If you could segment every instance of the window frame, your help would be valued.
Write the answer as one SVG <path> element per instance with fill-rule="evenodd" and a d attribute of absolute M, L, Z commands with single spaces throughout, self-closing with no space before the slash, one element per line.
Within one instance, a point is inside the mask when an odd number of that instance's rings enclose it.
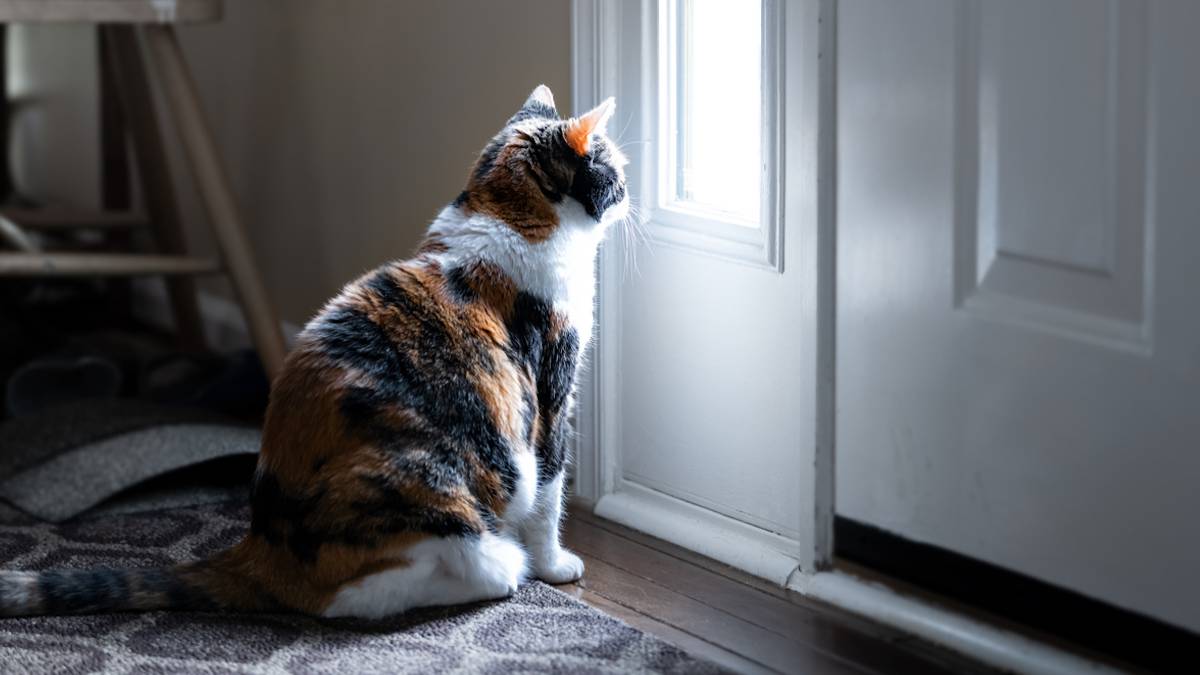
<path fill-rule="evenodd" d="M 666 246 L 782 274 L 783 270 L 784 132 L 784 34 L 781 0 L 762 0 L 762 108 L 761 135 L 763 172 L 759 226 L 754 228 L 724 217 L 716 211 L 671 202 L 670 153 L 668 84 L 666 27 L 667 13 L 674 0 L 639 0 L 635 2 L 608 2 L 588 3 L 595 15 L 586 34 L 575 33 L 576 53 L 591 53 L 589 64 L 575 63 L 577 89 L 617 96 L 617 114 L 608 129 L 630 160 L 627 176 L 635 203 L 641 207 L 644 229 L 651 247 Z"/>
<path fill-rule="evenodd" d="M 672 37 L 678 38 L 678 6 L 682 0 L 662 0 L 643 4 L 644 18 L 650 25 L 641 32 L 643 39 L 653 41 L 638 51 L 645 56 L 653 56 L 652 62 L 642 64 L 643 77 L 648 79 L 645 90 L 658 94 L 642 101 L 642 110 L 635 111 L 653 120 L 651 143 L 654 147 L 652 161 L 655 169 L 652 180 L 645 180 L 641 186 L 649 218 L 647 227 L 652 241 L 767 269 L 782 273 L 782 192 L 780 188 L 782 133 L 780 121 L 784 118 L 782 88 L 782 36 L 780 26 L 778 0 L 762 0 L 761 73 L 762 87 L 760 133 L 762 164 L 759 216 L 758 223 L 748 227 L 746 222 L 676 198 L 676 174 L 679 169 L 675 151 L 679 114 L 672 101 L 678 96 L 671 85 L 677 66 L 677 45 Z"/>

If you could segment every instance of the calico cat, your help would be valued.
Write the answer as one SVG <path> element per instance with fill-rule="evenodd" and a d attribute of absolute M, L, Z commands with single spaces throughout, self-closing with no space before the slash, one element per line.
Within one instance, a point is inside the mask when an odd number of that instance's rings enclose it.
<path fill-rule="evenodd" d="M 306 325 L 273 386 L 252 493 L 250 531 L 240 543 L 208 560 L 163 569 L 71 570 L 43 572 L 0 572 L 0 616 L 164 609 L 292 611 L 322 616 L 382 617 L 420 606 L 457 604 L 509 596 L 528 575 L 553 583 L 574 581 L 584 573 L 581 559 L 560 546 L 559 529 L 570 434 L 568 421 L 580 356 L 593 328 L 594 256 L 607 228 L 628 214 L 623 156 L 604 131 L 615 107 L 612 98 L 578 118 L 560 119 L 549 88 L 540 85 L 481 153 L 463 192 L 436 217 L 414 259 L 389 263 L 351 283 Z"/>

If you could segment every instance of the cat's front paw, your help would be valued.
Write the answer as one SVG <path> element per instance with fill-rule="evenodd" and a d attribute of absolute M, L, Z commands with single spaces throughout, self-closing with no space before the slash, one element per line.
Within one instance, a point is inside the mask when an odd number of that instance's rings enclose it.
<path fill-rule="evenodd" d="M 584 563 L 578 555 L 566 550 L 559 550 L 554 560 L 536 565 L 534 570 L 537 578 L 552 584 L 562 584 L 576 581 L 582 577 L 584 570 Z"/>

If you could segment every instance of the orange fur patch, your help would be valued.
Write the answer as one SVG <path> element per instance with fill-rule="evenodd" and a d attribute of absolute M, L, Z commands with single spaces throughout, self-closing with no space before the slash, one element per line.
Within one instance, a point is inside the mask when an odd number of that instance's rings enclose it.
<path fill-rule="evenodd" d="M 530 242 L 535 243 L 548 239 L 558 226 L 558 216 L 552 205 L 543 196 L 539 187 L 518 155 L 527 151 L 522 142 L 511 142 L 500 150 L 489 172 L 484 176 L 472 176 L 467 188 L 467 197 L 463 206 L 469 211 L 485 214 L 508 224 Z"/>
<path fill-rule="evenodd" d="M 585 118 L 572 119 L 564 131 L 564 136 L 567 143 L 579 156 L 586 156 L 590 148 L 590 143 L 593 124 L 589 125 L 584 122 Z"/>
<path fill-rule="evenodd" d="M 613 98 L 605 101 L 595 108 L 581 116 L 570 120 L 564 133 L 565 139 L 569 146 L 580 156 L 585 156 L 590 149 L 591 137 L 605 125 L 614 108 Z"/>

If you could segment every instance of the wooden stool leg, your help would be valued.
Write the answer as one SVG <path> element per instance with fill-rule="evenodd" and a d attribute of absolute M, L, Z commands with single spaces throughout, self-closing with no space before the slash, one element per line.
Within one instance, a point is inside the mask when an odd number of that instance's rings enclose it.
<path fill-rule="evenodd" d="M 123 118 L 127 125 L 133 147 L 146 209 L 160 252 L 181 256 L 186 253 L 186 245 L 165 149 L 144 64 L 133 27 L 125 25 L 106 25 L 101 27 L 101 40 L 104 50 L 101 66 L 102 80 L 110 79 L 119 100 L 119 109 L 109 111 L 110 116 Z M 206 347 L 194 280 L 185 276 L 172 276 L 165 280 L 180 344 L 185 349 L 201 350 Z M 123 124 L 110 131 L 112 145 L 124 145 Z M 123 192 L 127 203 L 129 189 L 127 184 L 112 186 L 113 191 Z M 110 167 L 105 166 L 106 202 L 109 196 Z M 127 210 L 129 204 L 106 203 L 104 208 Z M 125 147 L 111 149 L 122 153 Z"/>
<path fill-rule="evenodd" d="M 260 358 L 268 375 L 273 378 L 281 371 L 285 355 L 285 345 L 279 321 L 272 307 L 254 261 L 228 178 L 221 164 L 215 143 L 202 112 L 194 81 L 184 59 L 173 29 L 168 25 L 150 25 L 143 28 L 147 46 L 154 62 L 156 76 L 164 92 L 184 146 L 232 281 L 238 294 Z"/>

